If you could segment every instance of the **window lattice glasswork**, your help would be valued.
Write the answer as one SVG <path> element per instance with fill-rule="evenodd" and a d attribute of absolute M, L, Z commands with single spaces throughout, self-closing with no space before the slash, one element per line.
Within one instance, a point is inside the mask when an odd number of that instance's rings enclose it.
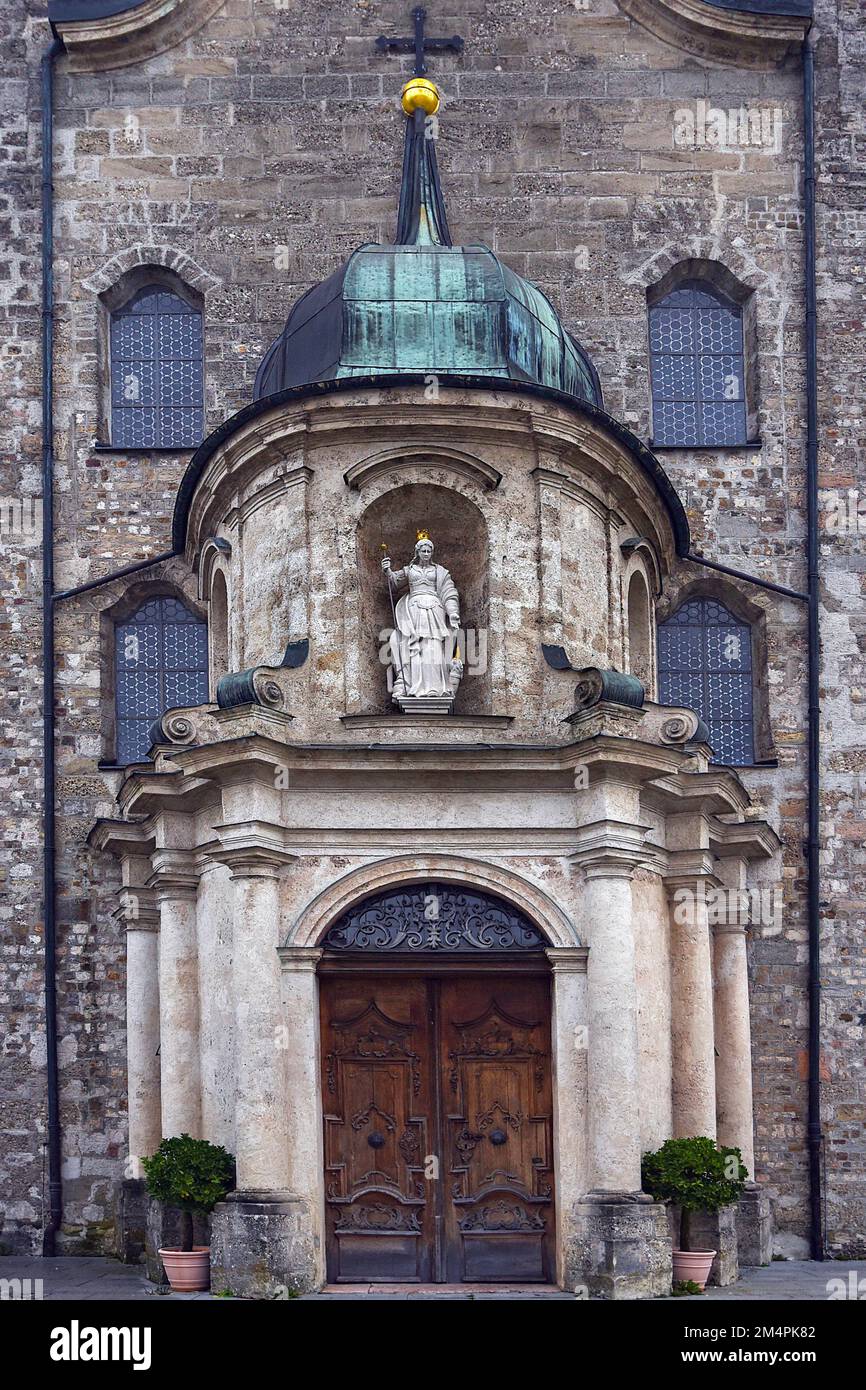
<path fill-rule="evenodd" d="M 110 339 L 111 365 L 111 443 L 120 447 L 196 448 L 203 435 L 203 335 L 201 314 L 178 295 L 153 284 L 141 290 L 111 316 Z"/>
<path fill-rule="evenodd" d="M 117 746 L 117 763 L 124 764 L 146 759 L 150 745 L 150 726 L 169 708 L 201 705 L 208 701 L 208 651 L 206 623 L 196 617 L 177 599 L 166 595 L 148 600 L 129 620 L 115 627 Z"/>
<path fill-rule="evenodd" d="M 709 599 L 698 599 L 685 603 L 671 618 L 658 626 L 658 674 L 660 703 L 693 708 L 707 724 L 716 761 L 723 764 L 750 765 L 754 760 L 751 632 L 748 624 L 739 621 L 719 602 Z"/>
<path fill-rule="evenodd" d="M 649 309 L 649 326 L 653 408 L 653 443 L 660 446 L 714 446 L 746 443 L 746 415 L 742 311 L 704 284 L 689 284 L 674 290 Z"/>

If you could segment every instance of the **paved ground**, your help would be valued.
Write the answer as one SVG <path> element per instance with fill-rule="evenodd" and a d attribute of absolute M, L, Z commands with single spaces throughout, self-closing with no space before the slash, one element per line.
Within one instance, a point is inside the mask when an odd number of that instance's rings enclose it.
<path fill-rule="evenodd" d="M 78 1302 L 127 1301 L 166 1298 L 176 1301 L 199 1300 L 213 1301 L 208 1293 L 186 1294 L 162 1293 L 145 1279 L 141 1267 L 127 1266 L 106 1258 L 69 1258 L 51 1259 L 4 1257 L 0 1259 L 0 1281 L 42 1280 L 42 1298 L 53 1301 L 68 1300 Z M 825 1301 L 833 1294 L 850 1297 L 866 1297 L 866 1262 L 791 1262 L 777 1262 L 766 1268 L 748 1268 L 734 1287 L 707 1290 L 706 1299 L 764 1301 L 768 1300 Z M 298 1301 L 342 1301 L 356 1299 L 412 1301 L 487 1301 L 494 1300 L 573 1301 L 573 1296 L 558 1290 L 535 1287 L 507 1289 L 495 1286 L 483 1286 L 419 1290 L 416 1286 L 368 1286 L 347 1288 L 332 1286 Z M 0 1299 L 27 1293 L 26 1287 L 0 1283 Z"/>

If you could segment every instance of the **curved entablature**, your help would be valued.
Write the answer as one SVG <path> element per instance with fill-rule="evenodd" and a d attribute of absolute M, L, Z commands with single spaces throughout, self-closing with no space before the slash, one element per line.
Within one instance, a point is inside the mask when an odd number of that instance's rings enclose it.
<path fill-rule="evenodd" d="M 137 64 L 179 45 L 203 26 L 224 4 L 224 0 L 49 0 L 48 13 L 54 33 L 63 40 L 72 70 L 103 69 Z"/>
<path fill-rule="evenodd" d="M 681 500 L 655 455 L 630 431 L 599 408 L 558 391 L 528 383 L 503 381 L 492 390 L 490 380 L 468 376 L 440 383 L 438 399 L 429 402 L 424 396 L 425 376 L 417 374 L 357 378 L 316 387 L 294 388 L 245 407 L 209 436 L 192 457 L 178 490 L 173 521 L 173 545 L 178 552 L 186 551 L 191 564 L 203 540 L 217 528 L 220 519 L 210 510 L 201 486 L 207 481 L 211 496 L 239 464 L 260 459 L 285 472 L 289 438 L 311 434 L 313 414 L 326 405 L 341 416 L 315 415 L 316 434 L 327 428 L 365 432 L 369 441 L 373 405 L 391 427 L 418 431 L 423 421 L 426 444 L 431 429 L 444 422 L 453 432 L 453 411 L 472 401 L 474 435 L 482 422 L 542 439 L 557 449 L 572 443 L 584 451 L 597 452 L 601 466 L 610 474 L 611 486 L 625 494 L 630 488 L 622 475 L 631 471 L 647 495 L 646 507 L 652 512 L 652 496 L 667 519 L 668 536 L 655 538 L 662 552 L 684 556 L 690 548 L 689 524 Z M 201 531 L 207 517 L 212 532 Z M 351 394 L 357 401 L 337 399 Z M 556 471 L 549 460 L 545 472 Z M 412 440 L 415 455 L 420 447 Z"/>
<path fill-rule="evenodd" d="M 709 61 L 719 61 L 739 66 L 772 67 L 797 53 L 811 25 L 812 0 L 656 0 L 616 0 L 619 7 L 625 14 L 665 42 Z"/>

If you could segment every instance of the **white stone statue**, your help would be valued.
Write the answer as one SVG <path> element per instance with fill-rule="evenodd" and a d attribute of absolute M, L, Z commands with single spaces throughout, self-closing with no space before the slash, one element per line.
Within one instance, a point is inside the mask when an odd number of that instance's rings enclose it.
<path fill-rule="evenodd" d="M 395 626 L 390 639 L 390 656 L 393 675 L 392 699 L 404 710 L 423 708 L 424 712 L 448 713 L 463 672 L 463 664 L 455 644 L 460 627 L 459 596 L 448 569 L 433 562 L 434 545 L 426 531 L 419 531 L 412 560 L 402 569 L 394 571 L 387 555 L 381 560 L 391 592 Z M 394 590 L 408 584 L 408 590 L 394 606 Z"/>

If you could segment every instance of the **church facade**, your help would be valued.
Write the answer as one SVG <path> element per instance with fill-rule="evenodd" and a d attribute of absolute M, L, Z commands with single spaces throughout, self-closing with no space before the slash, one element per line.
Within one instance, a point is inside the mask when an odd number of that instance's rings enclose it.
<path fill-rule="evenodd" d="M 18 714 L 9 711 L 9 1013 L 4 1244 L 14 1249 L 103 1250 L 152 1259 L 170 1219 L 145 1198 L 140 1158 L 184 1132 L 223 1145 L 236 1157 L 237 1187 L 211 1217 L 213 1287 L 257 1298 L 334 1283 L 542 1283 L 619 1299 L 670 1291 L 669 1214 L 641 1190 L 641 1156 L 673 1136 L 707 1135 L 740 1150 L 750 1179 L 739 1207 L 713 1229 L 723 1282 L 741 1265 L 817 1252 L 852 1258 L 864 1253 L 863 960 L 858 901 L 863 858 L 857 381 L 839 390 L 857 344 L 856 65 L 835 12 L 817 27 L 799 0 L 748 8 L 595 0 L 526 17 L 501 6 L 410 16 L 398 5 L 293 8 L 211 0 L 175 6 L 52 4 L 54 189 L 53 576 L 56 958 L 43 1004 L 47 927 L 37 900 L 41 760 L 20 754 L 39 690 L 32 590 L 40 556 L 23 532 L 4 551 Z M 803 65 L 817 61 L 818 421 L 811 422 Z M 811 441 L 821 487 L 821 752 L 811 768 L 808 523 Z M 33 375 L 24 355 L 10 419 L 16 495 L 32 495 Z M 820 806 L 820 923 L 809 831 L 811 805 Z M 27 180 L 16 185 L 22 258 L 32 221 Z M 20 336 L 34 329 L 21 292 L 6 308 Z M 31 20 L 23 44 L 36 63 L 48 26 Z"/>

